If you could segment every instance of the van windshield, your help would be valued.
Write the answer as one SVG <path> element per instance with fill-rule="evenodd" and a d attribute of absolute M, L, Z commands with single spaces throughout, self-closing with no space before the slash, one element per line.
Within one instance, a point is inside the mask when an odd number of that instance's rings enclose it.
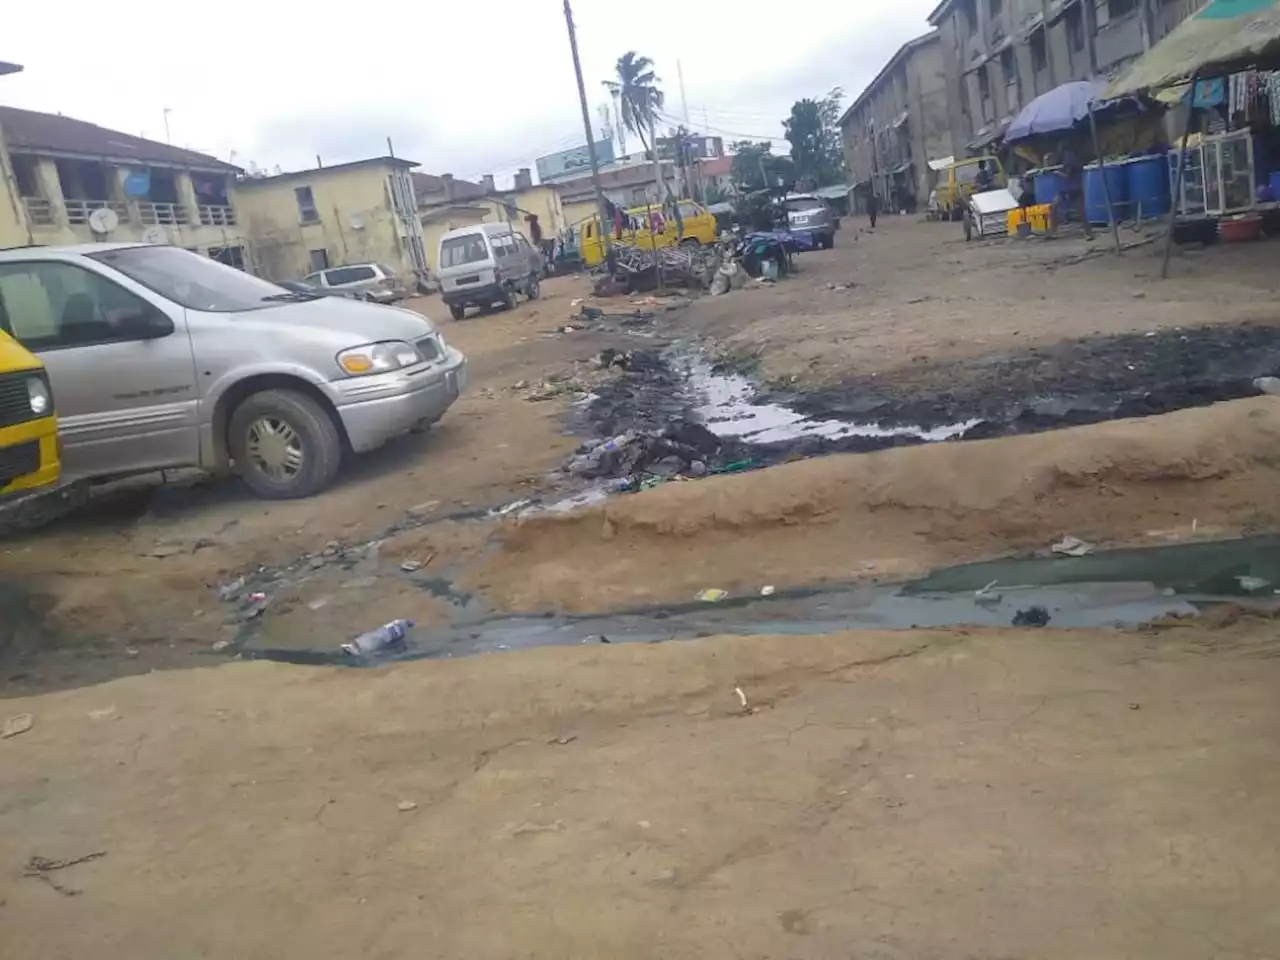
<path fill-rule="evenodd" d="M 162 296 L 187 308 L 210 312 L 234 312 L 278 305 L 282 287 L 190 251 L 171 246 L 140 246 L 123 248 L 88 254 L 92 258 L 109 266 Z"/>
<path fill-rule="evenodd" d="M 454 267 L 486 260 L 489 255 L 483 235 L 478 233 L 448 238 L 443 241 L 441 247 L 441 267 Z"/>

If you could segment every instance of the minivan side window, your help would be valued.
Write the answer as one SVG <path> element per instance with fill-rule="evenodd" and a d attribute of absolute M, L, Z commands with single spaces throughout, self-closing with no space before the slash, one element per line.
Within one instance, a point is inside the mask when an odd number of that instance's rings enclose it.
<path fill-rule="evenodd" d="M 325 272 L 326 282 L 331 286 L 336 286 L 348 283 L 357 282 L 374 279 L 376 275 L 372 267 L 368 266 L 336 267 Z"/>
<path fill-rule="evenodd" d="M 126 325 L 123 321 L 152 313 L 155 308 L 105 277 L 70 263 L 55 261 L 23 261 L 0 264 L 0 325 L 29 350 L 36 352 L 74 346 L 141 339 L 135 325 Z"/>

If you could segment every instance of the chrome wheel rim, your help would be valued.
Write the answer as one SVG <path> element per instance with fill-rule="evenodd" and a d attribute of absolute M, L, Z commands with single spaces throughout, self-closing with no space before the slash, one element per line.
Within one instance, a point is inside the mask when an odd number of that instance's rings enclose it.
<path fill-rule="evenodd" d="M 285 482 L 296 477 L 304 465 L 305 457 L 300 436 L 289 424 L 277 417 L 261 417 L 250 424 L 247 433 L 247 454 L 255 468 L 274 481 Z"/>

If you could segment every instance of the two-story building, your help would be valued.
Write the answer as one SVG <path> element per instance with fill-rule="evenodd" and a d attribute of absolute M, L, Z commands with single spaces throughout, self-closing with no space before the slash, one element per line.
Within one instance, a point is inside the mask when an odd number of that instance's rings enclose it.
<path fill-rule="evenodd" d="M 966 156 L 980 151 L 1000 135 L 1022 106 L 1064 82 L 1116 74 L 1125 64 L 1147 50 L 1199 7 L 1202 0 L 941 0 L 928 19 L 939 31 L 949 94 L 948 111 L 954 156 Z"/>
<path fill-rule="evenodd" d="M 390 156 L 369 159 L 259 177 L 243 177 L 235 183 L 236 207 L 248 237 L 253 267 L 256 273 L 274 279 L 296 279 L 327 267 L 370 262 L 385 264 L 404 274 L 425 274 L 427 261 L 413 180 L 409 171 L 416 163 Z"/>
<path fill-rule="evenodd" d="M 844 153 L 851 181 L 860 187 L 857 202 L 863 205 L 869 187 L 889 209 L 912 209 L 925 204 L 935 176 L 927 161 L 951 154 L 951 137 L 948 121 L 948 98 L 940 33 L 936 30 L 903 44 L 839 119 Z"/>
<path fill-rule="evenodd" d="M 234 182 L 240 168 L 208 155 L 133 136 L 65 116 L 0 106 L 0 223 L 0 246 L 31 244 L 49 245 L 101 241 L 140 241 L 175 244 L 205 253 L 239 266 L 243 264 L 245 238 L 234 200 Z"/>

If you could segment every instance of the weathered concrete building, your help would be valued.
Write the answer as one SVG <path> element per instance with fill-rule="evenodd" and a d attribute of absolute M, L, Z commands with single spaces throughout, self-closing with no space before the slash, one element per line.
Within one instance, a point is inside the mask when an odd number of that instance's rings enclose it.
<path fill-rule="evenodd" d="M 1000 134 L 1025 103 L 1065 82 L 1112 74 L 1148 49 L 1199 7 L 1201 0 L 942 0 L 928 19 L 942 37 L 940 46 L 947 80 L 949 125 L 952 133 L 951 153 L 957 156 L 976 154 Z"/>
<path fill-rule="evenodd" d="M 949 128 L 947 79 L 940 32 L 935 30 L 903 45 L 843 114 L 839 122 L 845 156 L 851 181 L 859 186 L 859 205 L 864 204 L 867 187 L 873 187 L 881 202 L 891 209 L 922 207 L 933 185 L 928 160 L 952 154 L 952 136 Z"/>

